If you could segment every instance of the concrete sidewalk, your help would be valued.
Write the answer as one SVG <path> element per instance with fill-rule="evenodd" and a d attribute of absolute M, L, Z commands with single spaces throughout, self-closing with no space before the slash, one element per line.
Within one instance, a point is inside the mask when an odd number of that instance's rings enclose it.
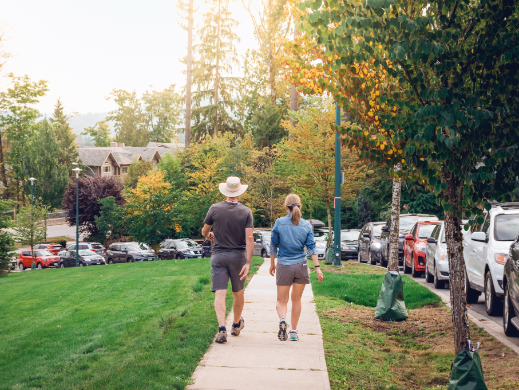
<path fill-rule="evenodd" d="M 313 299 L 311 286 L 307 286 L 303 295 L 303 307 L 298 329 L 300 340 L 296 342 L 287 341 L 282 342 L 277 339 L 278 325 L 279 321 L 276 310 L 276 293 L 275 278 L 268 274 L 270 260 L 266 260 L 263 265 L 253 277 L 245 291 L 245 306 L 243 314 L 245 326 L 238 338 L 230 335 L 233 317 L 231 312 L 227 320 L 228 340 L 226 344 L 212 344 L 193 374 L 193 384 L 187 387 L 191 390 L 212 389 L 238 390 L 281 389 L 303 389 L 326 390 L 330 388 L 323 346 L 322 334 Z M 290 306 L 287 319 L 290 320 Z"/>

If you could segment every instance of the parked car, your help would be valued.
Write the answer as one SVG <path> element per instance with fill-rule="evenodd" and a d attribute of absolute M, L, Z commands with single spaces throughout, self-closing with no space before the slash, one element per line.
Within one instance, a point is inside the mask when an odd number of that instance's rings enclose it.
<path fill-rule="evenodd" d="M 52 254 L 57 256 L 58 254 L 62 249 L 61 245 L 53 243 L 46 243 L 44 244 L 39 244 L 33 247 L 33 249 L 37 250 L 41 249 L 50 251 Z"/>
<path fill-rule="evenodd" d="M 440 289 L 445 288 L 445 282 L 449 280 L 449 265 L 446 241 L 445 236 L 445 225 L 443 221 L 437 224 L 427 241 L 425 255 L 425 261 L 426 265 L 425 272 L 425 278 L 428 283 L 434 283 L 435 288 Z M 463 227 L 466 222 L 461 225 L 462 229 L 462 234 L 466 234 L 467 232 Z"/>
<path fill-rule="evenodd" d="M 264 258 L 270 256 L 270 249 L 271 231 L 265 230 L 258 230 L 253 232 L 254 236 L 254 245 L 253 256 L 260 256 Z"/>
<path fill-rule="evenodd" d="M 106 250 L 104 246 L 100 243 L 94 242 L 84 243 L 86 242 L 80 242 L 79 245 L 79 250 L 90 250 L 102 256 L 106 256 Z M 76 244 L 70 244 L 66 249 L 62 250 L 58 253 L 58 256 L 63 256 L 66 252 L 71 251 L 75 251 L 76 249 Z"/>
<path fill-rule="evenodd" d="M 503 307 L 500 299 L 504 296 L 503 281 L 504 265 L 511 245 L 519 234 L 519 202 L 511 202 L 507 203 L 494 204 L 490 211 L 484 213 L 484 220 L 482 224 L 475 223 L 464 237 L 464 254 L 466 269 L 466 287 L 467 303 L 477 303 L 480 293 L 485 292 L 485 309 L 489 315 L 498 315 Z"/>
<path fill-rule="evenodd" d="M 413 277 L 420 277 L 426 266 L 425 252 L 426 250 L 427 240 L 431 235 L 434 229 L 438 224 L 440 222 L 417 222 L 413 227 L 408 235 L 405 236 L 404 251 L 404 260 L 403 265 L 404 269 L 404 273 L 411 273 Z"/>
<path fill-rule="evenodd" d="M 319 260 L 325 259 L 326 250 L 327 246 L 327 234 L 322 234 L 324 235 L 318 235 L 316 238 L 314 235 L 314 240 L 316 245 L 315 250 Z"/>
<path fill-rule="evenodd" d="M 202 247 L 190 239 L 169 239 L 161 243 L 161 248 L 158 254 L 159 259 L 165 260 L 170 259 L 181 259 L 198 258 L 202 258 Z"/>
<path fill-rule="evenodd" d="M 212 245 L 211 241 L 210 241 L 206 239 L 206 240 L 203 241 L 202 246 L 202 257 L 205 258 L 210 258 L 212 254 Z"/>
<path fill-rule="evenodd" d="M 519 235 L 512 243 L 504 266 L 503 283 L 504 296 L 503 309 L 503 323 L 504 333 L 508 336 L 519 336 Z"/>
<path fill-rule="evenodd" d="M 47 250 L 34 250 L 34 262 L 37 269 L 48 268 L 56 268 L 58 265 L 59 257 Z M 29 249 L 29 251 L 21 251 L 18 264 L 18 268 L 23 271 L 26 268 L 31 268 L 33 260 L 32 253 Z"/>
<path fill-rule="evenodd" d="M 89 250 L 79 250 L 78 255 L 78 264 L 80 267 L 98 265 L 106 265 L 104 257 Z M 60 256 L 59 261 L 59 268 L 72 267 L 76 267 L 76 250 L 71 251 L 67 251 L 64 255 Z"/>
<path fill-rule="evenodd" d="M 416 214 L 400 214 L 399 219 L 399 232 L 398 255 L 398 259 L 399 265 L 403 265 L 404 251 L 404 238 L 415 224 L 420 221 L 440 221 L 437 217 L 433 215 L 423 214 Z M 390 228 L 383 228 L 382 234 L 380 239 L 382 247 L 382 258 L 386 263 L 389 258 L 389 242 Z"/>
<path fill-rule="evenodd" d="M 358 241 L 360 233 L 360 229 L 345 229 L 341 231 L 341 260 L 356 260 L 358 257 Z"/>
<path fill-rule="evenodd" d="M 124 242 L 122 243 L 115 243 L 111 244 L 106 252 L 106 260 L 108 264 L 119 263 L 123 263 L 141 261 L 154 261 L 155 254 L 153 250 L 149 248 L 146 244 L 134 242 Z"/>
<path fill-rule="evenodd" d="M 375 265 L 378 262 L 382 262 L 382 244 L 380 240 L 382 231 L 382 228 L 387 224 L 384 222 L 368 222 L 362 229 L 358 238 L 358 262 L 363 262 L 365 261 L 369 264 Z"/>

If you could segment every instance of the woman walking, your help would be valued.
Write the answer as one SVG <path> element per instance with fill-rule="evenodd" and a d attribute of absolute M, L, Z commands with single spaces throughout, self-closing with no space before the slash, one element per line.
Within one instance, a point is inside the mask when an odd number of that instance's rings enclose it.
<path fill-rule="evenodd" d="M 277 301 L 276 308 L 280 319 L 278 336 L 279 340 L 284 341 L 288 339 L 288 325 L 286 321 L 287 307 L 291 286 L 292 290 L 291 298 L 292 302 L 290 340 L 295 341 L 299 340 L 297 327 L 301 311 L 301 299 L 305 286 L 310 283 L 305 248 L 306 247 L 311 256 L 317 271 L 318 280 L 322 282 L 323 276 L 315 249 L 315 244 L 311 224 L 302 218 L 300 197 L 294 194 L 289 194 L 284 202 L 288 215 L 277 219 L 272 232 L 270 250 L 271 263 L 270 274 L 276 276 L 277 294 Z M 277 253 L 278 261 L 276 266 L 275 259 Z"/>

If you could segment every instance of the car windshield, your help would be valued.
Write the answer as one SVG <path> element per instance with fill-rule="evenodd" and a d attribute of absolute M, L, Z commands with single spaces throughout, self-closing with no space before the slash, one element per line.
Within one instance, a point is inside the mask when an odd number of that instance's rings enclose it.
<path fill-rule="evenodd" d="M 199 246 L 193 241 L 189 240 L 183 240 L 181 241 L 177 241 L 176 243 L 177 249 L 187 249 L 197 247 Z"/>
<path fill-rule="evenodd" d="M 96 256 L 98 255 L 94 252 L 90 250 L 79 250 L 79 255 L 85 257 L 92 256 Z"/>
<path fill-rule="evenodd" d="M 262 237 L 264 241 L 270 240 L 271 238 L 271 232 L 262 232 Z"/>
<path fill-rule="evenodd" d="M 425 225 L 419 225 L 418 238 L 424 239 L 430 237 L 432 232 L 436 226 L 436 224 L 427 224 Z"/>
<path fill-rule="evenodd" d="M 511 215 L 500 215 L 496 216 L 495 221 L 495 239 L 498 241 L 514 241 L 519 234 L 519 214 L 513 214 Z"/>
<path fill-rule="evenodd" d="M 373 228 L 373 236 L 376 237 L 381 237 L 382 227 L 386 225 L 374 225 Z"/>
<path fill-rule="evenodd" d="M 358 239 L 359 237 L 359 231 L 350 231 L 348 232 L 341 232 L 341 241 L 354 241 Z"/>
<path fill-rule="evenodd" d="M 445 234 L 445 229 L 443 229 L 441 241 L 442 243 L 446 243 Z M 464 225 L 461 225 L 461 232 L 464 237 L 465 233 L 466 235 L 468 231 L 467 232 L 464 228 Z"/>
<path fill-rule="evenodd" d="M 135 251 L 148 250 L 150 249 L 146 244 L 142 243 L 139 244 L 135 243 L 130 243 L 126 245 L 128 250 L 131 251 Z"/>
<path fill-rule="evenodd" d="M 53 255 L 50 251 L 46 250 L 39 250 L 34 252 L 35 256 L 53 256 Z"/>
<path fill-rule="evenodd" d="M 91 244 L 92 248 L 95 249 L 103 249 L 103 246 L 100 244 Z"/>
<path fill-rule="evenodd" d="M 419 219 L 418 217 L 403 217 L 405 218 L 400 218 L 399 227 L 400 230 L 402 231 L 406 231 L 411 230 L 411 229 L 413 226 Z"/>

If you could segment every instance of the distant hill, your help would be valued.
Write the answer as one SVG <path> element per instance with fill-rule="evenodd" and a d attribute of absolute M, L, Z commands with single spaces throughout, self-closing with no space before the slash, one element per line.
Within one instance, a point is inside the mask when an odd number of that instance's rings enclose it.
<path fill-rule="evenodd" d="M 85 128 L 93 126 L 98 122 L 104 120 L 109 115 L 108 111 L 103 113 L 98 113 L 76 114 L 69 119 L 70 126 L 75 134 L 79 135 L 83 132 Z"/>

